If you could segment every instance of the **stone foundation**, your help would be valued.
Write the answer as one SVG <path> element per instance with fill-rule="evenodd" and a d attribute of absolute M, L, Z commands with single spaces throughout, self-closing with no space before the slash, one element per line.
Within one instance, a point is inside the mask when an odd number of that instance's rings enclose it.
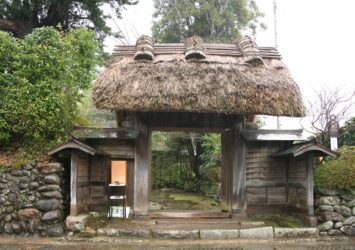
<path fill-rule="evenodd" d="M 355 190 L 352 192 L 344 192 L 336 190 L 320 190 L 316 197 L 317 197 L 315 202 L 316 208 L 316 212 L 318 216 L 318 227 L 320 231 L 320 235 L 338 236 L 343 235 L 351 236 L 355 236 Z"/>
<path fill-rule="evenodd" d="M 63 199 L 65 195 L 63 188 L 63 166 L 59 163 L 34 163 L 27 164 L 16 170 L 12 166 L 0 168 L 0 233 L 11 234 L 16 234 L 24 236 L 30 235 L 47 236 L 60 236 L 64 234 L 64 228 L 63 223 L 65 216 Z"/>

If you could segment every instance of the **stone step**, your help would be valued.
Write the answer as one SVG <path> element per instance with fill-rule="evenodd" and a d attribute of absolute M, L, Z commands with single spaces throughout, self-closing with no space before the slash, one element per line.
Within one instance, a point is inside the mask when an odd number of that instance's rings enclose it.
<path fill-rule="evenodd" d="M 318 230 L 315 228 L 277 228 L 273 229 L 272 227 L 255 227 L 257 228 L 237 229 L 179 229 L 159 229 L 155 228 L 145 229 L 125 229 L 103 228 L 97 229 L 97 235 L 101 237 L 147 238 L 164 239 L 191 239 L 214 240 L 237 239 L 247 239 L 264 240 L 294 238 L 316 238 L 318 235 Z"/>

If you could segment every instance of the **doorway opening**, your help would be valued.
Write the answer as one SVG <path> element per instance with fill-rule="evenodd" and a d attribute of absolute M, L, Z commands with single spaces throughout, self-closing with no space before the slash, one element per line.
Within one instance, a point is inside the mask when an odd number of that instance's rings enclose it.
<path fill-rule="evenodd" d="M 111 160 L 111 184 L 127 184 L 127 161 L 125 160 Z"/>
<path fill-rule="evenodd" d="M 174 211 L 206 211 L 221 212 L 221 206 L 221 140 L 220 133 L 165 132 L 152 132 L 152 151 L 151 174 L 151 196 L 149 212 Z"/>

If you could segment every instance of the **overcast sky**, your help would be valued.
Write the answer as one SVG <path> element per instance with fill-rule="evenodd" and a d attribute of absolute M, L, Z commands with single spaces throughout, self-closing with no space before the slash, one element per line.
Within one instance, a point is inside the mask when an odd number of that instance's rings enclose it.
<path fill-rule="evenodd" d="M 283 58 L 284 63 L 288 66 L 293 76 L 300 87 L 305 99 L 309 98 L 311 91 L 325 85 L 342 87 L 348 90 L 355 90 L 355 34 L 354 30 L 355 18 L 355 0 L 349 0 L 277 0 L 277 16 L 278 48 Z M 152 0 L 140 0 L 136 6 L 129 6 L 123 12 L 123 20 L 112 21 L 108 24 L 114 28 L 118 25 L 126 35 L 126 42 L 134 44 L 137 37 L 143 34 L 151 35 L 152 16 L 154 9 Z M 274 27 L 273 0 L 256 0 L 260 10 L 265 14 L 264 21 L 268 28 L 264 31 L 258 31 L 256 41 L 259 46 L 274 46 Z M 283 128 L 299 128 L 298 119 L 283 118 L 281 122 Z M 110 52 L 119 41 L 109 37 L 106 41 L 106 49 Z M 269 117 L 267 127 L 275 127 L 275 120 Z M 350 116 L 355 116 L 354 108 Z"/>

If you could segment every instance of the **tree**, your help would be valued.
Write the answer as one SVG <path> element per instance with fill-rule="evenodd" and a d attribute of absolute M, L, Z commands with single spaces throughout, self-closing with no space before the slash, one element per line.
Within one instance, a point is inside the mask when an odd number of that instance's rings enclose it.
<path fill-rule="evenodd" d="M 60 23 L 62 30 L 66 31 L 73 28 L 86 27 L 94 30 L 102 37 L 107 34 L 111 34 L 110 28 L 106 25 L 105 20 L 109 17 L 103 14 L 103 6 L 109 6 L 115 9 L 117 16 L 120 17 L 121 9 L 126 5 L 136 4 L 138 2 L 134 0 L 36 0 L 32 1 L 26 0 L 6 0 L 0 1 L 0 30 L 11 32 L 16 38 L 24 38 L 26 35 L 31 33 L 33 29 L 46 26 L 57 27 Z"/>
<path fill-rule="evenodd" d="M 308 104 L 308 117 L 311 129 L 310 131 L 307 127 L 303 126 L 305 130 L 311 133 L 323 144 L 329 146 L 329 135 L 330 125 L 332 122 L 339 123 L 343 121 L 348 115 L 351 109 L 354 105 L 355 90 L 350 91 L 346 92 L 340 88 L 335 88 L 323 87 L 323 88 L 315 92 L 314 96 L 311 99 Z"/>
<path fill-rule="evenodd" d="M 83 28 L 70 31 L 66 33 L 58 31 L 50 27 L 36 29 L 23 40 L 19 40 L 4 32 L 0 32 L 0 145 L 5 145 L 11 143 L 16 143 L 20 145 L 30 145 L 39 144 L 45 146 L 59 139 L 70 131 L 78 116 L 77 102 L 82 98 L 81 91 L 89 87 L 97 71 L 97 65 L 101 62 L 100 51 L 94 32 Z"/>
<path fill-rule="evenodd" d="M 339 138 L 339 142 L 340 146 L 355 146 L 355 117 L 352 117 L 352 118 L 347 121 L 346 121 L 344 126 L 340 128 L 339 133 L 340 134 Z"/>
<path fill-rule="evenodd" d="M 163 42 L 180 42 L 189 37 L 195 35 L 202 36 L 206 41 L 215 42 L 232 42 L 241 35 L 241 32 L 248 29 L 254 34 L 258 27 L 265 28 L 264 24 L 259 21 L 263 15 L 259 10 L 254 0 L 199 0 L 195 1 L 187 0 L 154 0 L 155 6 L 155 12 L 154 14 L 155 20 L 153 24 L 153 35 L 156 40 Z"/>

